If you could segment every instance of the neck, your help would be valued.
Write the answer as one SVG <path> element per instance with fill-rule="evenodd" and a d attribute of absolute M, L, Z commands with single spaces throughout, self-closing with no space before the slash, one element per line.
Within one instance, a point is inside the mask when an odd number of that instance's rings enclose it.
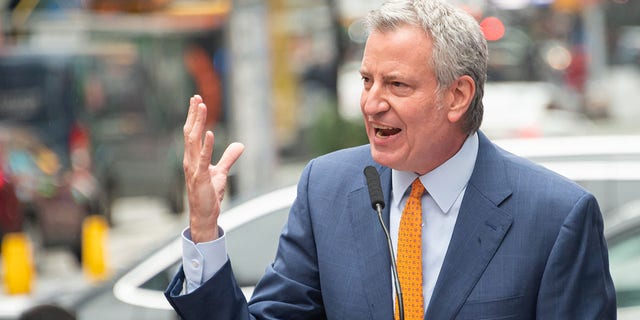
<path fill-rule="evenodd" d="M 414 172 L 421 176 L 433 170 L 452 158 L 455 154 L 459 152 L 469 135 L 463 134 L 452 137 L 450 142 L 445 144 L 445 148 L 436 153 L 441 155 L 441 157 L 434 159 L 428 164 L 424 167 Z"/>

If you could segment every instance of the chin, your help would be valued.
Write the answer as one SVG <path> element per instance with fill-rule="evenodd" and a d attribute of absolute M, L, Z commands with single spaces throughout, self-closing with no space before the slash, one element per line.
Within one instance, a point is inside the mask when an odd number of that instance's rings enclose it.
<path fill-rule="evenodd" d="M 379 164 L 390 168 L 399 170 L 401 162 L 396 153 L 394 152 L 385 152 L 377 150 L 374 146 L 371 149 L 371 154 L 374 161 Z"/>

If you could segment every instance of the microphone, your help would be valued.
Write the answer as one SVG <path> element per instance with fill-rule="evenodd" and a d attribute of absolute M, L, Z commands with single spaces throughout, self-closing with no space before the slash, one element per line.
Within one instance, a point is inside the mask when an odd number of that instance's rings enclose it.
<path fill-rule="evenodd" d="M 378 206 L 380 206 L 380 210 L 385 208 L 384 198 L 382 190 L 378 171 L 372 166 L 367 166 L 364 170 L 364 174 L 366 178 L 368 188 L 370 196 L 372 208 L 375 210 L 378 210 Z"/>
<path fill-rule="evenodd" d="M 383 194 L 378 171 L 372 166 L 366 166 L 364 172 L 371 201 L 371 205 L 374 210 L 376 210 L 380 224 L 386 236 L 388 248 L 391 259 L 392 272 L 393 276 L 396 295 L 396 300 L 398 304 L 399 314 L 399 319 L 404 320 L 404 309 L 401 289 L 393 247 L 388 229 L 384 223 L 382 216 L 382 210 L 385 206 Z"/>

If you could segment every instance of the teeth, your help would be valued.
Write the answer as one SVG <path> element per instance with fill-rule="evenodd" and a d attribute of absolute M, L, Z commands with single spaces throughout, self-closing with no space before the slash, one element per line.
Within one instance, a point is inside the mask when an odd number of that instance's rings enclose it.
<path fill-rule="evenodd" d="M 379 137 L 385 137 L 394 135 L 400 132 L 402 130 L 398 128 L 397 128 L 382 126 L 377 125 L 373 125 L 374 131 L 375 131 L 375 135 Z"/>

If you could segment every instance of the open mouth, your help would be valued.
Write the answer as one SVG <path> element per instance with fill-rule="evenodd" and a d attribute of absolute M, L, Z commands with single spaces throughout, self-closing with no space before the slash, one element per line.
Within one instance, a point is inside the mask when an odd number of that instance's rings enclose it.
<path fill-rule="evenodd" d="M 398 128 L 384 127 L 380 127 L 376 126 L 374 127 L 375 135 L 378 137 L 387 137 L 392 136 L 397 134 L 402 130 Z"/>

